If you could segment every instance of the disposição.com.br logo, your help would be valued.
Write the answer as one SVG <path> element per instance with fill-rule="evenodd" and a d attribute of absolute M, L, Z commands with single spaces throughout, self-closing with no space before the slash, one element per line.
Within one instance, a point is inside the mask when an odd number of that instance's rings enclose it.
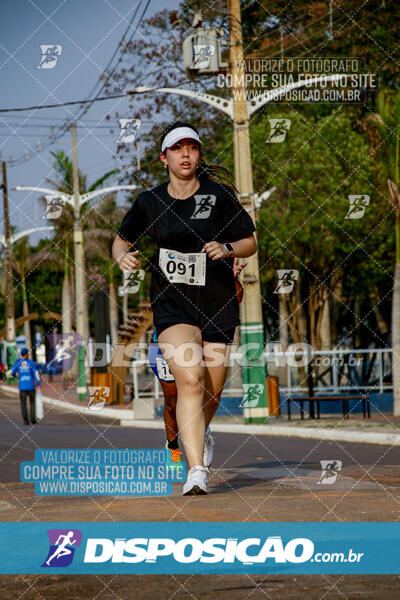
<path fill-rule="evenodd" d="M 82 532 L 77 529 L 52 529 L 47 531 L 49 539 L 50 545 L 47 557 L 41 566 L 44 567 L 65 567 L 70 565 L 73 560 L 76 547 L 80 546 L 82 538 Z"/>

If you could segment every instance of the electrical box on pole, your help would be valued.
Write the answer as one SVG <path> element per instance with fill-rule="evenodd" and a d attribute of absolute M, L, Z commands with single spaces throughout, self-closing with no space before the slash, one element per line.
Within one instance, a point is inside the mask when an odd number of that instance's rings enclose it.
<path fill-rule="evenodd" d="M 222 49 L 228 46 L 227 43 L 219 39 L 220 35 L 220 31 L 212 28 L 206 28 L 198 27 L 187 36 L 183 43 L 183 50 L 184 66 L 189 77 L 204 75 L 211 75 L 226 72 L 228 68 L 228 63 L 222 60 Z"/>

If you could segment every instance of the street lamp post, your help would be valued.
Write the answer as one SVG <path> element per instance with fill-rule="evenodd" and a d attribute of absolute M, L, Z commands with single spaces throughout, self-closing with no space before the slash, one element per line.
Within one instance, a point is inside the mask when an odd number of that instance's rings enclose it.
<path fill-rule="evenodd" d="M 5 235 L 0 235 L 0 242 L 3 246 L 5 256 L 4 265 L 6 273 L 6 280 L 7 284 L 6 293 L 6 314 L 7 318 L 6 353 L 6 365 L 7 369 L 13 365 L 16 359 L 16 334 L 14 304 L 14 292 L 11 267 L 12 245 L 18 240 L 35 232 L 47 230 L 54 230 L 53 226 L 33 228 L 9 235 L 9 230 L 8 211 L 5 219 Z M 9 376 L 8 381 L 11 382 L 15 381 L 15 378 Z M 8 281 L 8 275 L 10 275 L 10 281 Z"/>
<path fill-rule="evenodd" d="M 17 232 L 9 237 L 9 240 L 6 240 L 6 236 L 0 234 L 0 242 L 5 248 L 8 244 L 12 246 L 15 242 L 24 237 L 36 232 L 43 231 L 47 231 L 54 230 L 54 226 L 42 226 L 40 227 L 32 228 L 18 232 Z"/>
<path fill-rule="evenodd" d="M 100 195 L 111 192 L 121 190 L 132 190 L 137 189 L 137 185 L 127 185 L 111 186 L 83 194 L 79 194 L 78 179 L 78 171 L 74 169 L 74 194 L 68 194 L 47 188 L 31 186 L 16 186 L 15 191 L 34 191 L 50 195 L 61 199 L 71 206 L 74 211 L 74 249 L 76 304 L 76 312 L 77 332 L 82 336 L 82 344 L 78 350 L 78 376 L 77 387 L 78 397 L 80 401 L 86 401 L 85 349 L 85 344 L 88 340 L 85 339 L 84 315 L 84 306 L 83 263 L 83 238 L 80 220 L 80 212 L 83 205 L 87 202 Z M 74 166 L 76 163 L 76 131 L 73 126 L 73 146 Z"/>
<path fill-rule="evenodd" d="M 79 400 L 84 401 L 86 397 L 86 377 L 84 363 L 85 348 L 88 342 L 85 324 L 84 289 L 84 270 L 83 235 L 80 217 L 79 175 L 78 171 L 77 154 L 76 129 L 75 122 L 72 126 L 73 169 L 73 209 L 74 214 L 73 227 L 74 257 L 75 286 L 76 302 L 76 331 L 81 337 L 82 342 L 78 347 L 78 374 L 77 391 Z"/>
<path fill-rule="evenodd" d="M 8 203 L 8 192 L 7 183 L 6 164 L 3 160 L 2 165 L 2 181 L 3 193 L 4 215 L 4 263 L 6 286 L 6 338 L 6 363 L 7 367 L 11 366 L 16 360 L 16 333 L 14 313 L 14 302 L 13 283 L 11 257 L 10 230 Z"/>
<path fill-rule="evenodd" d="M 240 306 L 241 316 L 241 334 L 243 361 L 243 379 L 244 389 L 243 410 L 245 423 L 268 423 L 268 411 L 266 391 L 266 376 L 264 352 L 264 338 L 262 314 L 258 253 L 256 253 L 246 259 L 248 264 L 243 273 L 244 291 L 243 301 Z M 240 193 L 240 201 L 255 222 L 255 216 L 254 191 L 249 131 L 249 121 L 245 85 L 241 84 L 245 79 L 245 72 L 243 62 L 243 49 L 240 5 L 239 0 L 229 0 L 230 36 L 230 68 L 233 84 L 232 88 L 233 112 L 233 138 L 235 177 L 236 186 Z"/>
<path fill-rule="evenodd" d="M 16 359 L 16 334 L 15 319 L 14 296 L 14 288 L 12 272 L 12 245 L 18 240 L 32 233 L 37 231 L 53 229 L 53 227 L 45 227 L 33 228 L 12 234 L 11 235 L 10 228 L 8 201 L 7 174 L 6 169 L 6 164 L 3 160 L 2 165 L 2 182 L 4 210 L 4 235 L 0 235 L 0 242 L 4 248 L 4 265 L 6 284 L 6 296 L 5 300 L 6 314 L 6 356 L 5 360 L 7 368 L 11 367 L 14 363 Z"/>

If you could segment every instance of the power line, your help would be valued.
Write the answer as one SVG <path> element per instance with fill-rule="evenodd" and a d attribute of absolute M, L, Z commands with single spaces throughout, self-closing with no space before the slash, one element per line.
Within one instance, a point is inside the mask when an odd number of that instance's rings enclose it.
<path fill-rule="evenodd" d="M 122 45 L 122 42 L 127 34 L 133 23 L 137 14 L 139 8 L 143 0 L 140 0 L 136 7 L 136 9 L 124 33 L 111 58 L 104 70 L 98 81 L 92 90 L 89 95 L 92 95 L 95 91 L 101 80 L 106 75 L 107 71 L 115 57 L 119 49 Z M 130 42 L 136 32 L 138 27 L 142 21 L 145 13 L 151 0 L 148 0 L 147 4 L 132 35 L 128 43 Z M 100 88 L 95 97 L 97 99 L 104 88 L 106 79 L 104 80 Z M 121 57 L 120 58 L 109 75 L 107 75 L 107 80 L 114 74 L 115 70 L 118 65 L 120 61 Z M 91 105 L 84 108 L 81 116 L 77 116 L 75 120 L 77 120 L 86 113 L 89 109 Z"/>
<path fill-rule="evenodd" d="M 297 56 L 301 57 L 314 50 L 311 48 L 306 48 L 305 44 L 317 36 L 327 34 L 329 27 L 328 22 L 326 27 L 308 35 L 306 40 L 302 41 L 298 41 L 284 48 L 285 52 L 298 46 L 302 46 L 305 51 Z M 343 22 L 343 28 L 347 22 L 352 18 L 352 15 L 345 13 L 335 19 L 335 28 Z M 351 24 L 350 26 L 338 32 L 341 35 L 353 28 L 356 24 Z M 323 17 L 320 18 L 311 23 L 304 28 L 301 34 L 319 20 Z M 370 17 L 380 10 L 380 7 L 378 7 L 370 13 Z M 367 17 L 362 18 L 358 23 L 365 22 Z M 270 45 L 277 46 L 280 42 L 276 41 Z M 329 39 L 324 42 L 322 48 L 330 41 Z M 329 11 L 324 17 L 326 19 L 329 15 Z M 318 51 L 320 44 L 317 48 L 314 53 Z M 294 38 L 293 34 L 291 34 Z"/>
<path fill-rule="evenodd" d="M 45 149 L 49 148 L 51 146 L 57 141 L 62 138 L 69 129 L 72 121 L 78 119 L 86 113 L 94 102 L 109 99 L 126 97 L 126 94 L 124 94 L 102 97 L 98 97 L 105 85 L 104 82 L 96 97 L 90 100 L 64 103 L 57 105 L 48 105 L 47 107 L 49 108 L 66 106 L 74 104 L 79 104 L 88 103 L 89 106 L 83 108 L 81 114 L 74 115 L 74 119 L 68 118 L 60 128 L 60 132 L 56 137 L 53 135 L 48 137 L 47 141 L 44 141 Z M 9 158 L 7 162 L 13 165 L 18 164 L 22 164 L 31 158 L 29 151 L 25 151 L 24 153 L 15 158 Z M 151 0 L 148 0 L 144 10 L 141 15 L 138 23 L 128 42 L 129 44 L 141 23 L 147 10 Z M 124 34 L 125 36 L 128 31 L 137 13 L 138 7 Z M 29 110 L 27 109 L 8 109 L 8 112 L 15 112 L 21 110 Z M 32 107 L 31 110 L 38 110 L 42 108 L 40 105 L 36 107 Z M 118 61 L 110 76 L 112 75 L 116 67 L 120 62 Z M 117 49 L 121 46 L 122 38 L 117 47 Z M 113 57 L 114 59 L 116 53 L 114 51 Z M 139 8 L 142 1 L 140 0 Z M 2 114 L 8 114 L 6 112 Z M 95 89 L 98 84 L 96 84 Z"/>
<path fill-rule="evenodd" d="M 0 113 L 11 112 L 18 112 L 32 110 L 36 110 L 54 108 L 59 108 L 65 106 L 72 105 L 89 103 L 117 98 L 126 97 L 126 94 L 118 94 L 120 95 L 107 96 L 94 98 L 85 100 L 75 101 L 70 101 L 62 103 L 57 104 L 41 105 L 32 106 L 28 107 L 14 108 L 0 109 Z"/>
<path fill-rule="evenodd" d="M 100 98 L 91 98 L 88 100 L 73 100 L 70 102 L 62 102 L 59 104 L 43 104 L 36 106 L 27 106 L 23 108 L 0 108 L 0 113 L 7 112 L 20 112 L 24 110 L 40 110 L 43 108 L 59 108 L 63 106 L 70 106 L 73 104 L 85 104 L 88 102 L 98 102 L 101 100 L 111 100 L 114 98 L 124 98 L 127 94 L 117 94 L 114 96 L 103 96 Z"/>

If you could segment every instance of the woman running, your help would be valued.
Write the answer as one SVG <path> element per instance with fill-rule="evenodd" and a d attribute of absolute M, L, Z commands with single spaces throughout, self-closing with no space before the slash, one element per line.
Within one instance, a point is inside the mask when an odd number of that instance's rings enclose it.
<path fill-rule="evenodd" d="M 158 379 L 161 386 L 164 397 L 164 407 L 163 411 L 164 425 L 167 439 L 166 444 L 166 448 L 168 451 L 167 465 L 171 467 L 175 467 L 181 463 L 181 457 L 182 453 L 179 448 L 178 435 L 179 431 L 176 417 L 177 389 L 175 381 L 168 371 L 169 369 L 165 369 L 165 362 L 158 344 L 156 329 L 154 329 L 152 338 L 148 353 L 148 360 L 151 368 Z M 213 459 L 213 450 L 214 442 L 209 425 L 206 430 L 205 435 L 203 458 L 203 466 L 210 467 Z M 234 259 L 233 269 L 235 280 L 237 298 L 239 303 L 242 301 L 244 291 L 239 279 L 239 275 L 242 270 L 248 263 L 238 264 L 238 258 Z M 219 403 L 222 393 L 222 389 L 220 389 L 217 395 L 217 403 Z"/>
<path fill-rule="evenodd" d="M 150 297 L 159 344 L 177 385 L 178 394 L 176 414 L 180 434 L 190 470 L 182 491 L 184 495 L 206 494 L 208 469 L 203 462 L 205 432 L 217 409 L 220 393 L 224 386 L 227 371 L 226 356 L 233 339 L 236 326 L 240 324 L 233 266 L 234 257 L 245 258 L 255 253 L 257 248 L 254 236 L 255 227 L 250 217 L 237 199 L 230 183 L 230 173 L 222 167 L 206 164 L 202 156 L 202 142 L 195 127 L 188 123 L 178 121 L 167 127 L 161 137 L 160 158 L 169 175 L 169 181 L 140 194 L 124 218 L 113 245 L 113 256 L 122 270 L 132 270 L 138 267 L 138 250 L 130 252 L 146 234 L 150 234 L 157 246 L 157 251 L 150 260 L 152 275 Z"/>

